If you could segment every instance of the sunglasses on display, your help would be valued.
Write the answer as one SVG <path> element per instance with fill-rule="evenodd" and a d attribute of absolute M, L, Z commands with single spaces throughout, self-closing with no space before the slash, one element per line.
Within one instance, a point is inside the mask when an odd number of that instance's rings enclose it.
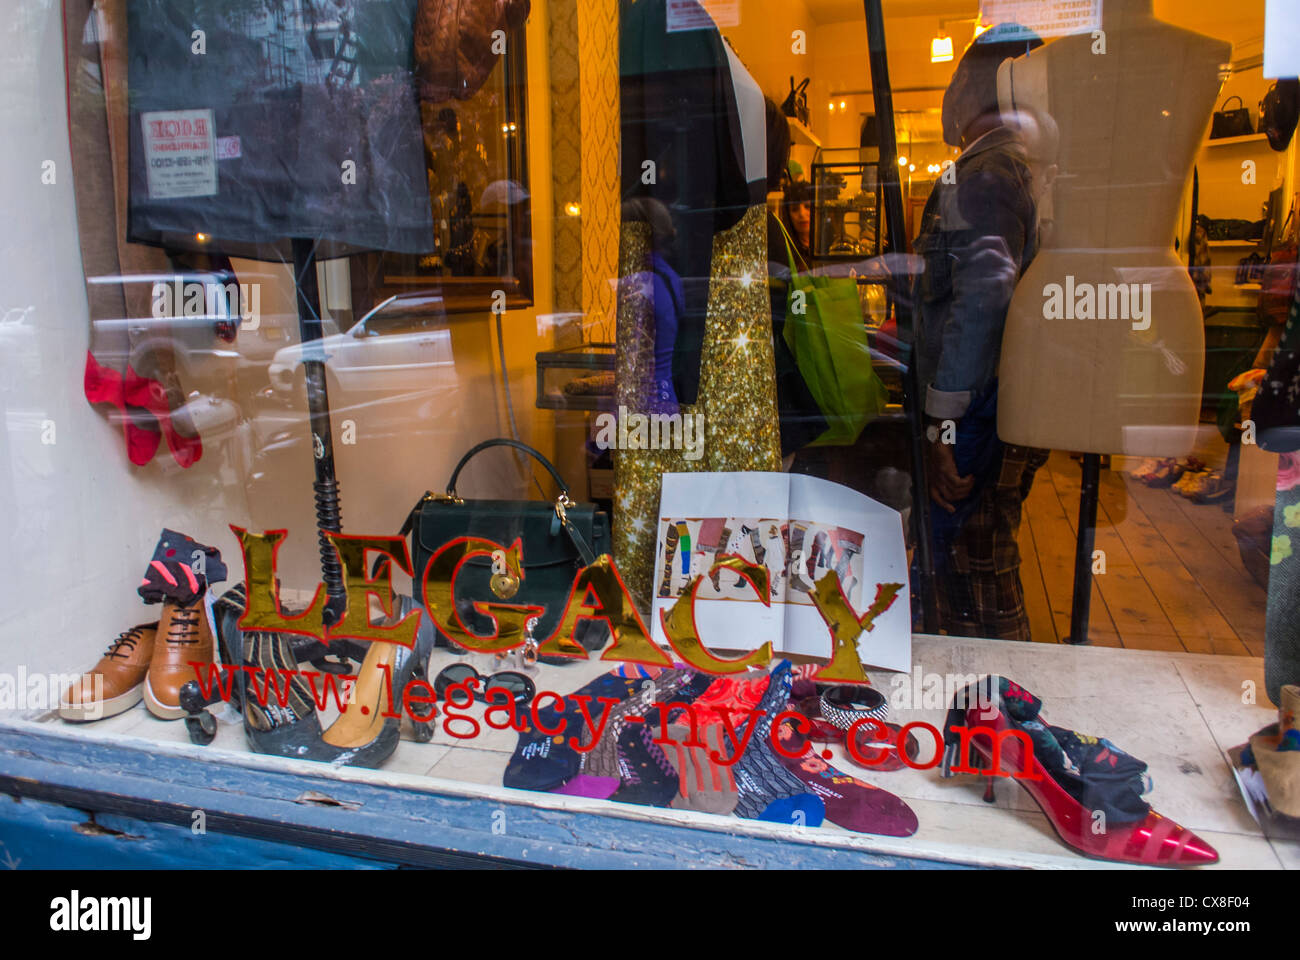
<path fill-rule="evenodd" d="M 438 674 L 434 682 L 434 690 L 440 700 L 445 700 L 448 689 L 474 679 L 481 681 L 472 691 L 473 699 L 484 704 L 489 702 L 488 694 L 495 690 L 505 690 L 515 703 L 528 703 L 535 695 L 535 685 L 530 677 L 515 671 L 504 671 L 485 676 L 468 663 L 458 662 L 449 665 Z M 471 690 L 467 685 L 462 689 Z"/>

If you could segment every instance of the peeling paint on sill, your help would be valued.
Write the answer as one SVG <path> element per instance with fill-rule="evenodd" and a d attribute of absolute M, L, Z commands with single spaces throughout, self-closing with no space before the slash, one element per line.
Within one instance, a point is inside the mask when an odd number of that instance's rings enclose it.
<path fill-rule="evenodd" d="M 129 834 L 103 826 L 97 823 L 93 813 L 88 813 L 89 819 L 85 822 L 74 826 L 75 832 L 85 836 L 102 836 L 134 841 L 145 839 L 141 836 Z"/>

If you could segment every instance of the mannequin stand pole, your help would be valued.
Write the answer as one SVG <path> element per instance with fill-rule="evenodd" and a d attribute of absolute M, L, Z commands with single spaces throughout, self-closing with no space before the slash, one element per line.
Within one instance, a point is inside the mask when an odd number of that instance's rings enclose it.
<path fill-rule="evenodd" d="M 912 511 L 918 593 L 924 632 L 935 635 L 939 628 L 929 517 L 929 490 L 926 476 L 922 412 L 925 396 L 921 389 L 915 359 L 916 349 L 908 298 L 897 296 L 891 289 L 890 300 L 894 310 L 900 340 L 910 345 L 910 355 L 903 372 L 905 406 L 909 428 L 909 450 L 912 466 Z M 897 163 L 897 143 L 881 0 L 863 0 L 867 31 L 870 75 L 879 139 L 879 163 L 889 253 L 906 254 L 906 223 Z"/>
<path fill-rule="evenodd" d="M 330 598 L 325 611 L 325 623 L 332 625 L 340 620 L 346 608 L 346 598 L 341 561 L 324 531 L 341 532 L 341 515 L 338 484 L 335 471 L 330 415 L 323 350 L 320 344 L 323 334 L 316 267 L 316 247 L 313 239 L 293 238 L 292 245 L 300 334 L 303 350 L 303 365 L 315 472 L 314 491 L 323 582 Z"/>
<path fill-rule="evenodd" d="M 1101 454 L 1085 453 L 1083 457 L 1082 474 L 1070 631 L 1064 642 L 1076 645 L 1088 644 L 1093 560 L 1100 477 Z"/>

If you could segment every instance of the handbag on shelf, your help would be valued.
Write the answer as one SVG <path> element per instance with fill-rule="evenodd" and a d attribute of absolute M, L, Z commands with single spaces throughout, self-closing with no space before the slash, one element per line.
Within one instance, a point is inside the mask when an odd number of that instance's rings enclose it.
<path fill-rule="evenodd" d="M 806 125 L 810 122 L 810 112 L 808 107 L 806 90 L 811 78 L 806 78 L 796 86 L 793 75 L 790 79 L 790 92 L 780 108 L 785 116 L 795 119 Z"/>
<path fill-rule="evenodd" d="M 1207 239 L 1211 241 L 1239 241 L 1257 239 L 1262 239 L 1264 231 L 1264 220 L 1252 221 L 1239 218 L 1220 218 L 1216 219 L 1205 217 L 1204 222 L 1206 227 Z"/>
<path fill-rule="evenodd" d="M 542 608 L 530 636 L 539 644 L 554 633 L 577 572 L 613 550 L 609 516 L 592 504 L 575 504 L 560 473 L 540 452 L 523 443 L 509 439 L 490 439 L 467 451 L 455 468 L 443 496 L 428 491 L 410 511 L 400 535 L 410 534 L 415 596 L 422 598 L 425 575 L 434 554 L 444 545 L 459 538 L 474 537 L 492 541 L 507 549 L 520 539 L 522 579 L 494 577 L 492 557 L 470 556 L 456 573 L 454 605 L 462 625 L 473 634 L 489 637 L 493 632 L 492 619 L 476 609 L 476 603 L 505 603 Z M 477 454 L 494 447 L 509 447 L 530 455 L 546 469 L 561 491 L 555 502 L 523 500 L 466 500 L 457 495 L 457 481 L 465 465 Z M 574 639 L 588 650 L 600 649 L 609 635 L 604 623 L 580 619 Z M 461 649 L 439 630 L 437 645 Z M 571 663 L 569 658 L 541 657 L 546 663 Z"/>
<path fill-rule="evenodd" d="M 1285 151 L 1293 138 L 1300 115 L 1300 79 L 1288 78 L 1274 82 L 1260 104 L 1260 131 L 1267 135 L 1271 148 L 1277 152 Z"/>
<path fill-rule="evenodd" d="M 1296 288 L 1297 272 L 1300 249 L 1295 228 L 1296 199 L 1293 199 L 1292 207 L 1282 228 L 1282 238 L 1266 253 L 1267 263 L 1260 271 L 1259 281 L 1261 286 L 1257 307 L 1257 314 L 1261 321 L 1276 326 L 1286 322 Z"/>
<path fill-rule="evenodd" d="M 1214 112 L 1209 140 L 1249 135 L 1254 133 L 1250 111 L 1246 108 L 1240 96 L 1234 96 L 1226 99 L 1220 109 Z M 1239 104 L 1239 108 L 1229 109 L 1228 105 L 1234 100 Z"/>
<path fill-rule="evenodd" d="M 1258 308 L 1259 318 L 1270 325 L 1285 324 L 1296 285 L 1299 249 L 1294 238 L 1274 248 L 1266 266 L 1261 269 L 1259 279 L 1261 286 Z"/>
<path fill-rule="evenodd" d="M 1253 252 L 1239 261 L 1235 276 L 1235 283 L 1240 285 L 1259 282 L 1262 280 L 1266 262 L 1265 258 L 1258 252 Z"/>

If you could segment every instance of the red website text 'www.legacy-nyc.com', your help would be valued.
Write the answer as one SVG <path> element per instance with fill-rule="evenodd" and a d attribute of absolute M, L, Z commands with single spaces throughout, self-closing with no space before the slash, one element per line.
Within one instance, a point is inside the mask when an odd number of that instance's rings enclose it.
<path fill-rule="evenodd" d="M 412 679 L 402 692 L 400 712 L 392 696 L 391 667 L 382 663 L 376 667 L 386 673 L 388 701 L 381 717 L 398 720 L 404 713 L 412 722 L 426 724 L 442 716 L 442 728 L 448 736 L 466 741 L 480 735 L 483 724 L 492 729 L 523 731 L 531 728 L 552 737 L 563 737 L 569 721 L 562 713 L 566 701 L 571 703 L 593 735 L 584 745 L 580 737 L 568 737 L 568 746 L 581 753 L 593 751 L 604 733 L 611 709 L 621 702 L 615 698 L 543 691 L 526 703 L 518 703 L 505 687 L 489 687 L 483 692 L 487 702 L 482 721 L 464 711 L 473 705 L 481 678 L 472 676 L 447 688 L 440 710 L 436 692 L 426 680 Z M 348 703 L 347 694 L 359 677 L 314 671 L 213 664 L 191 661 L 203 699 L 210 700 L 214 688 L 222 701 L 231 701 L 234 678 L 242 671 L 248 673 L 248 686 L 257 702 L 265 708 L 273 693 L 279 706 L 287 707 L 292 676 L 302 676 L 309 684 L 317 709 L 324 709 L 332 699 L 340 713 L 355 708 L 368 715 L 370 706 Z M 921 771 L 939 766 L 944 750 L 944 734 L 930 723 L 911 722 L 895 730 L 872 717 L 857 719 L 844 737 L 844 745 L 854 761 L 868 767 L 884 763 L 895 748 L 904 765 Z M 1024 757 L 1032 757 L 1032 744 L 1024 732 L 977 726 L 951 728 L 962 739 L 958 757 L 967 758 L 970 738 L 981 734 L 992 741 L 993 763 L 986 769 L 955 767 L 955 771 L 1023 779 L 1040 779 L 1028 762 L 1020 772 L 1003 772 L 999 763 L 1002 742 L 1009 738 L 1021 740 Z M 729 755 L 710 750 L 710 759 L 727 767 L 743 756 L 757 723 L 768 711 L 716 706 L 732 751 Z M 800 759 L 813 747 L 808 737 L 794 738 L 798 748 L 790 750 L 779 734 L 786 723 L 805 736 L 811 731 L 811 722 L 800 712 L 789 710 L 774 715 L 769 738 L 773 750 L 790 759 Z M 659 734 L 653 741 L 661 746 L 678 742 L 668 735 L 669 714 L 680 707 L 691 734 L 682 745 L 702 749 L 708 745 L 699 737 L 695 704 L 649 702 L 648 709 L 658 709 Z M 912 730 L 923 730 L 932 736 L 936 747 L 932 759 L 922 762 L 910 756 L 905 746 Z M 549 704 L 561 711 L 553 726 L 543 722 L 540 713 Z M 870 744 L 860 746 L 858 732 L 865 724 Z M 626 722 L 646 722 L 643 716 L 624 715 Z M 738 735 L 733 715 L 739 715 L 743 731 Z M 890 746 L 870 746 L 892 739 Z"/>

